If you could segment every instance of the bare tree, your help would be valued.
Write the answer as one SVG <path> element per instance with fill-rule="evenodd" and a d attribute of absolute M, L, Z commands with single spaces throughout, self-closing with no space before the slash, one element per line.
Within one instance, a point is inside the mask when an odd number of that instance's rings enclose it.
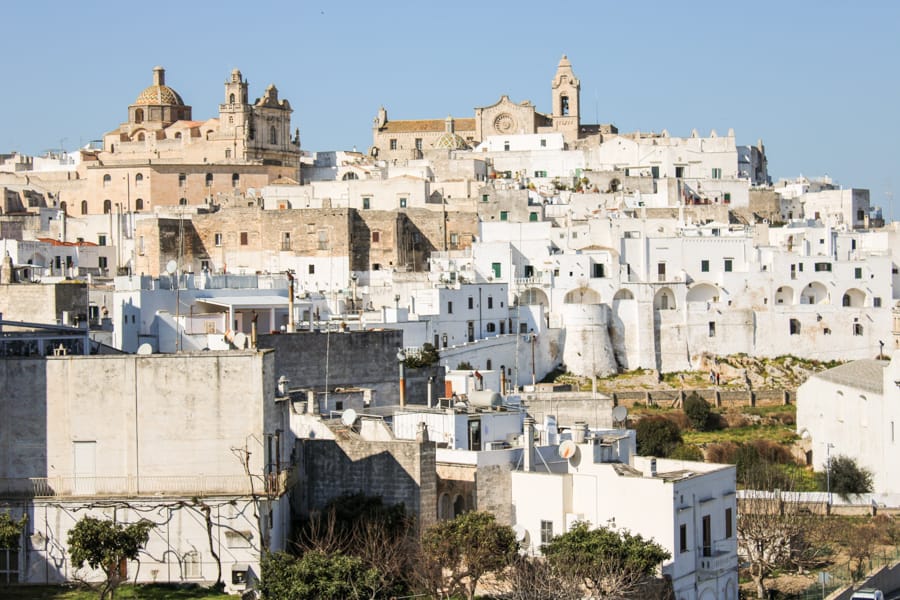
<path fill-rule="evenodd" d="M 498 582 L 504 587 L 495 596 L 503 600 L 578 600 L 584 597 L 584 591 L 577 578 L 571 576 L 562 572 L 543 558 L 520 555 L 513 560 Z"/>

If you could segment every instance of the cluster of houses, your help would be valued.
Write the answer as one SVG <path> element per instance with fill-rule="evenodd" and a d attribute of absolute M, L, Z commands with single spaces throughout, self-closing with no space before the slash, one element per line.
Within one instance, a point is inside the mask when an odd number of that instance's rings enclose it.
<path fill-rule="evenodd" d="M 583 124 L 578 113 L 580 84 L 565 56 L 553 76 L 551 113 L 505 97 L 465 118 L 393 121 L 379 109 L 370 152 L 305 152 L 290 127 L 291 108 L 272 85 L 253 103 L 241 71 L 231 72 L 217 117 L 198 122 L 159 69 L 128 110 L 128 121 L 79 151 L 42 157 L 0 156 L 0 234 L 4 259 L 0 277 L 0 407 L 0 504 L 30 518 L 18 549 L 8 549 L 0 582 L 60 582 L 83 576 L 66 554 L 66 533 L 83 514 L 157 522 L 139 565 L 128 564 L 128 577 L 143 581 L 214 581 L 220 572 L 232 592 L 254 585 L 262 551 L 285 548 L 292 522 L 346 492 L 361 491 L 405 504 L 422 526 L 471 510 L 489 510 L 516 530 L 522 550 L 533 553 L 576 521 L 631 529 L 662 544 L 673 556 L 663 566 L 678 599 L 737 598 L 736 486 L 733 466 L 637 457 L 634 436 L 607 396 L 538 384 L 556 368 L 590 378 L 638 368 L 667 372 L 701 368 L 717 356 L 740 353 L 852 362 L 813 378 L 799 390 L 798 427 L 816 468 L 830 450 L 855 457 L 875 472 L 878 491 L 892 493 L 893 391 L 900 395 L 900 372 L 882 358 L 900 346 L 895 306 L 897 229 L 884 223 L 864 189 L 844 189 L 826 179 L 771 182 L 763 143 L 738 147 L 733 132 L 678 138 L 666 132 L 620 134 L 612 124 Z"/>

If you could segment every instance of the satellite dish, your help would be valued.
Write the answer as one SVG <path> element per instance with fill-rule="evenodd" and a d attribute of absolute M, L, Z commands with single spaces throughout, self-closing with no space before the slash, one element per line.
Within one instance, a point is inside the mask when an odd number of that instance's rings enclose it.
<path fill-rule="evenodd" d="M 137 348 L 136 354 L 141 355 L 149 355 L 153 354 L 153 350 L 151 344 L 147 343 L 143 343 Z"/>
<path fill-rule="evenodd" d="M 516 541 L 520 542 L 524 542 L 526 538 L 528 533 L 526 528 L 522 525 L 517 523 L 513 527 L 514 532 Z"/>
<path fill-rule="evenodd" d="M 177 269 L 177 262 L 174 260 L 169 260 L 166 265 L 166 271 L 169 275 L 174 274 Z"/>
<path fill-rule="evenodd" d="M 247 342 L 247 335 L 241 332 L 239 332 L 234 335 L 233 343 L 237 349 L 245 349 Z"/>
<path fill-rule="evenodd" d="M 342 412 L 341 419 L 342 423 L 348 428 L 352 428 L 356 421 L 358 417 L 357 413 L 354 409 L 350 408 Z"/>
<path fill-rule="evenodd" d="M 626 407 L 621 405 L 617 405 L 612 410 L 612 415 L 613 421 L 621 423 L 625 421 L 628 415 L 628 411 Z"/>
<path fill-rule="evenodd" d="M 574 457 L 578 449 L 577 445 L 574 441 L 570 440 L 565 440 L 559 445 L 558 449 L 558 453 L 559 457 L 568 460 Z"/>

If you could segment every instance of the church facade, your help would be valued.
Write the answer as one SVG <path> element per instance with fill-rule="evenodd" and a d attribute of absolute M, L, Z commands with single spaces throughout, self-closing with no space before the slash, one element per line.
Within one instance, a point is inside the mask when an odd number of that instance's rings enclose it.
<path fill-rule="evenodd" d="M 277 88 L 270 84 L 262 97 L 251 103 L 248 94 L 249 83 L 236 68 L 224 85 L 224 97 L 217 116 L 202 121 L 193 119 L 192 110 L 175 90 L 166 84 L 164 68 L 156 67 L 153 72 L 153 84 L 142 91 L 128 108 L 128 121 L 104 135 L 102 149 L 84 163 L 81 185 L 73 187 L 65 201 L 71 215 L 149 211 L 158 206 L 215 204 L 220 196 L 243 197 L 251 189 L 259 189 L 276 180 L 293 180 L 299 177 L 299 132 L 291 133 L 291 106 L 287 100 L 279 98 Z"/>
<path fill-rule="evenodd" d="M 476 108 L 474 118 L 455 119 L 449 115 L 446 119 L 414 120 L 388 120 L 387 111 L 382 107 L 374 120 L 373 133 L 373 145 L 370 152 L 375 158 L 392 162 L 421 159 L 428 149 L 461 150 L 470 149 L 492 136 L 547 133 L 561 133 L 567 146 L 571 147 L 593 136 L 617 132 L 613 125 L 582 125 L 580 111 L 580 81 L 575 75 L 569 60 L 564 54 L 557 66 L 551 85 L 552 110 L 550 114 L 540 113 L 530 101 L 515 102 L 505 95 L 492 105 Z"/>

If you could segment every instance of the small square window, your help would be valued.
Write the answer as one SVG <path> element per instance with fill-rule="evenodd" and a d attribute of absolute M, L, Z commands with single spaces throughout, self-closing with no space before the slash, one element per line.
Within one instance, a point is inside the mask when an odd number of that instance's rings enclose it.
<path fill-rule="evenodd" d="M 488 202 L 489 200 L 489 194 L 483 194 L 482 197 L 482 202 Z"/>
<path fill-rule="evenodd" d="M 727 258 L 724 261 L 724 271 L 727 272 L 732 272 L 733 270 L 733 259 Z"/>
<path fill-rule="evenodd" d="M 405 198 L 400 198 L 399 201 L 400 208 L 406 208 L 407 206 L 407 198 L 403 197 Z"/>
<path fill-rule="evenodd" d="M 862 269 L 861 267 L 857 267 L 855 268 L 854 269 L 854 278 L 857 279 L 862 279 Z"/>
<path fill-rule="evenodd" d="M 390 150 L 397 150 L 398 146 L 397 140 L 398 139 L 394 138 L 389 140 L 389 144 Z"/>
<path fill-rule="evenodd" d="M 709 272 L 709 267 L 710 265 L 709 260 L 701 260 L 701 272 Z"/>
<path fill-rule="evenodd" d="M 308 267 L 308 274 L 315 274 L 315 265 L 313 264 L 309 264 Z"/>
<path fill-rule="evenodd" d="M 371 208 L 371 198 L 367 197 L 362 198 L 363 204 L 363 209 L 368 210 Z"/>
<path fill-rule="evenodd" d="M 373 231 L 372 234 L 372 242 L 375 243 L 379 243 L 380 241 L 380 232 L 378 231 Z"/>
<path fill-rule="evenodd" d="M 240 245 L 248 245 L 248 240 L 249 236 L 248 232 L 240 232 Z"/>
<path fill-rule="evenodd" d="M 508 219 L 508 211 L 501 211 L 500 214 L 500 220 L 503 221 L 507 221 Z"/>

